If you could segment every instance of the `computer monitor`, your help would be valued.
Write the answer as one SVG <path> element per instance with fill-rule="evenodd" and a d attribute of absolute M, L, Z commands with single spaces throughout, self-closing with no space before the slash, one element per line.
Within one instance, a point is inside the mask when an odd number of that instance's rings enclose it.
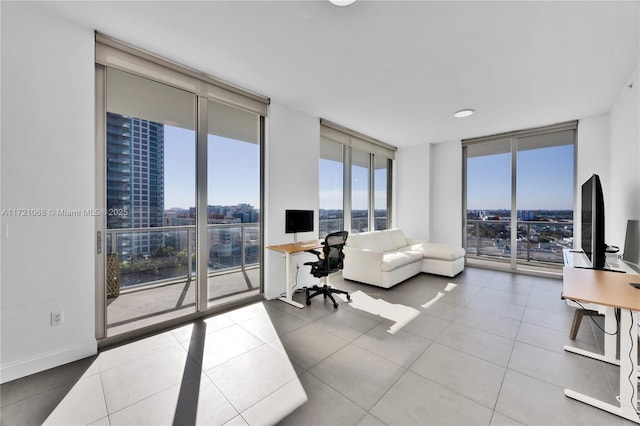
<path fill-rule="evenodd" d="M 285 233 L 313 232 L 314 228 L 314 210 L 285 210 Z"/>
<path fill-rule="evenodd" d="M 623 255 L 623 260 L 637 271 L 639 270 L 640 266 L 640 220 L 628 220 L 627 223 Z"/>
<path fill-rule="evenodd" d="M 607 245 L 604 240 L 605 236 L 604 198 L 601 183 L 598 175 L 594 174 L 582 185 L 582 200 L 581 220 L 582 224 L 581 243 L 582 249 L 591 262 L 593 269 L 603 269 L 605 266 L 605 253 Z"/>

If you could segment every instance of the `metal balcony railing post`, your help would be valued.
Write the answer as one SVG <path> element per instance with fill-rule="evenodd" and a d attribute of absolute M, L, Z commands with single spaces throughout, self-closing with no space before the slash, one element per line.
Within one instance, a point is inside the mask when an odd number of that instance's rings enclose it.
<path fill-rule="evenodd" d="M 117 246 L 117 241 L 118 235 L 117 233 L 113 233 L 111 237 L 111 253 L 115 253 L 118 254 L 118 259 L 120 258 L 120 254 L 118 253 Z"/>
<path fill-rule="evenodd" d="M 188 279 L 190 280 L 193 275 L 193 271 L 192 254 L 193 254 L 191 240 L 191 230 L 189 227 L 187 230 L 186 228 L 187 236 L 187 250 L 188 254 L 187 258 L 188 268 Z"/>
<path fill-rule="evenodd" d="M 479 232 L 479 223 L 478 222 L 474 223 L 476 242 L 476 256 L 479 256 L 480 254 L 479 245 L 480 247 Z"/>
<path fill-rule="evenodd" d="M 241 224 L 241 267 L 242 271 L 245 271 L 245 263 L 246 259 L 245 246 L 245 224 Z"/>
<path fill-rule="evenodd" d="M 527 229 L 527 261 L 529 262 L 531 259 L 530 255 L 531 241 L 531 225 L 528 223 L 526 223 Z"/>

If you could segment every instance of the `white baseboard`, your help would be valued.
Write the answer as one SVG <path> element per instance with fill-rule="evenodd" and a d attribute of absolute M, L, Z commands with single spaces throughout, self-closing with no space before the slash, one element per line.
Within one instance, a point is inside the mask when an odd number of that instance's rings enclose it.
<path fill-rule="evenodd" d="M 94 340 L 85 344 L 59 350 L 49 352 L 32 357 L 9 363 L 2 364 L 0 368 L 0 383 L 4 383 L 36 373 L 75 361 L 97 354 L 97 341 Z"/>

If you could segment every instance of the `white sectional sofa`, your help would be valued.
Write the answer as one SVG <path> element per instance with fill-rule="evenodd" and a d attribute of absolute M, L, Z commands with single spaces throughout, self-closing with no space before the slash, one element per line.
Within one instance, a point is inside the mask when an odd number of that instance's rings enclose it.
<path fill-rule="evenodd" d="M 429 243 L 423 240 L 415 240 L 407 239 L 399 228 L 389 230 L 350 234 L 344 248 L 345 259 L 342 273 L 343 278 L 378 286 L 388 288 L 422 272 L 452 277 L 464 270 L 464 260 L 465 250 L 460 247 L 453 247 L 442 244 Z"/>

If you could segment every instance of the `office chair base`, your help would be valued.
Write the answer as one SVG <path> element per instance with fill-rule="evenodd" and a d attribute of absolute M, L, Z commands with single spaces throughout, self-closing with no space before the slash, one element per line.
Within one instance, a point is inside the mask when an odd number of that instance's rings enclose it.
<path fill-rule="evenodd" d="M 323 295 L 324 299 L 329 298 L 332 302 L 334 308 L 338 308 L 338 304 L 333 297 L 332 293 L 341 294 L 346 294 L 347 300 L 351 300 L 350 294 L 346 291 L 333 288 L 326 284 L 322 286 L 315 285 L 312 287 L 306 289 L 306 305 L 311 305 L 311 299 L 321 294 Z M 309 291 L 313 291 L 312 295 Z"/>

